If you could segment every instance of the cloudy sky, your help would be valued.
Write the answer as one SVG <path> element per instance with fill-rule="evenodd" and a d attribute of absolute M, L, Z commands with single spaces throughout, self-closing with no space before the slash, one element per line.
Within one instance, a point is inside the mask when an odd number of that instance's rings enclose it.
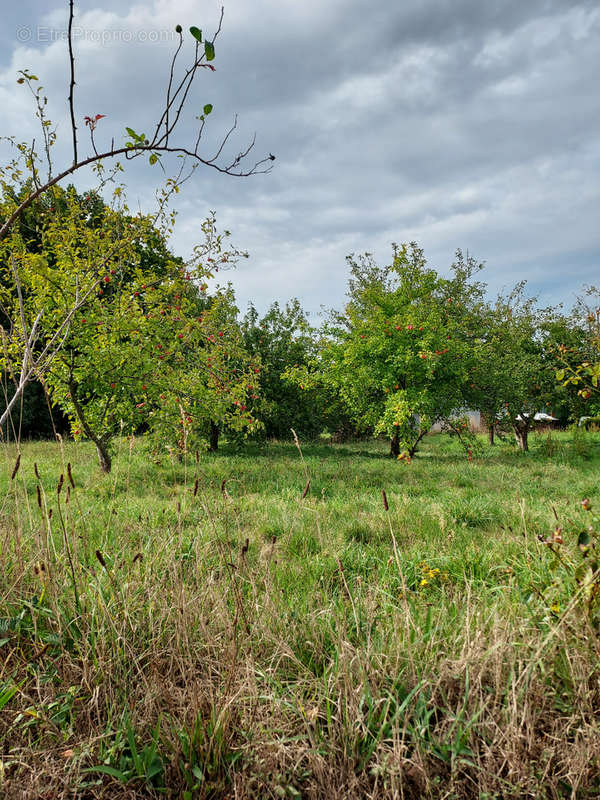
<path fill-rule="evenodd" d="M 188 255 L 198 238 L 200 222 L 212 208 L 220 226 L 231 230 L 234 243 L 251 254 L 230 277 L 242 309 L 251 298 L 262 310 L 272 301 L 297 296 L 310 312 L 343 303 L 347 274 L 345 255 L 369 250 L 381 263 L 389 260 L 391 242 L 419 241 L 431 265 L 445 272 L 459 246 L 487 264 L 483 277 L 494 293 L 524 278 L 544 302 L 570 301 L 581 285 L 600 282 L 600 6 L 596 0 L 402 0 L 225 0 L 224 28 L 216 44 L 215 73 L 203 70 L 177 140 L 186 145 L 194 138 L 194 115 L 207 102 L 214 106 L 204 144 L 208 155 L 237 113 L 239 126 L 230 153 L 237 154 L 256 131 L 255 157 L 276 154 L 272 173 L 239 180 L 201 167 L 176 200 L 178 219 L 173 245 L 178 254 Z M 76 3 L 77 116 L 106 114 L 98 129 L 98 142 L 122 141 L 126 124 L 138 130 L 149 129 L 164 96 L 174 25 L 195 25 L 210 33 L 219 21 L 220 2 L 191 0 L 82 0 Z M 26 139 L 36 135 L 27 91 L 15 84 L 18 69 L 31 68 L 41 78 L 60 137 L 55 163 L 69 161 L 68 62 L 64 35 L 67 0 L 26 0 L 4 7 L 0 43 L 0 134 Z M 129 204 L 150 211 L 160 172 L 136 162 L 127 173 Z"/>

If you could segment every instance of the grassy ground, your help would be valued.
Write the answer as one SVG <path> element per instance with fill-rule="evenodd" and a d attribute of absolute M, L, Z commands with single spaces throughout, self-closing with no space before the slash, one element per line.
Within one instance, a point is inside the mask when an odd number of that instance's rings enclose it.
<path fill-rule="evenodd" d="M 25 443 L 15 477 L 16 448 L 5 446 L 0 491 L 0 795 L 10 798 L 122 798 L 166 796 L 189 798 L 596 798 L 600 796 L 600 637 L 595 619 L 600 603 L 597 581 L 584 567 L 594 559 L 585 535 L 599 507 L 600 434 L 535 436 L 528 455 L 501 444 L 468 461 L 455 442 L 433 435 L 410 465 L 388 460 L 383 443 L 340 446 L 274 444 L 190 459 L 188 463 L 155 462 L 141 440 L 120 442 L 111 476 L 101 476 L 86 444 Z"/>

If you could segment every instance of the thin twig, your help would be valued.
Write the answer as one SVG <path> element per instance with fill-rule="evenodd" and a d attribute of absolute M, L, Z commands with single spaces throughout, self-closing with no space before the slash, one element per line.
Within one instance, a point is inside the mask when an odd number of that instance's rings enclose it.
<path fill-rule="evenodd" d="M 77 128 L 75 120 L 74 101 L 75 71 L 75 63 L 73 49 L 72 29 L 74 16 L 74 0 L 69 0 L 68 46 L 70 66 L 70 80 L 69 103 L 73 145 L 73 165 L 77 165 L 78 161 L 77 138 Z"/>

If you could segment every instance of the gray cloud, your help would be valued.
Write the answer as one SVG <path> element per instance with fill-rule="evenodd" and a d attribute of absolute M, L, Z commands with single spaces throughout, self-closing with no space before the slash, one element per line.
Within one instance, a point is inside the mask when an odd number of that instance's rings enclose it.
<path fill-rule="evenodd" d="M 216 73 L 201 77 L 195 97 L 196 108 L 209 101 L 215 108 L 206 142 L 208 152 L 238 112 L 240 134 L 229 152 L 234 153 L 257 131 L 256 154 L 277 153 L 274 172 L 241 181 L 200 169 L 177 201 L 179 216 L 173 244 L 183 255 L 194 245 L 201 219 L 213 208 L 222 226 L 232 230 L 235 243 L 248 249 L 252 257 L 231 274 L 241 307 L 251 298 L 260 306 L 295 295 L 311 310 L 343 302 L 347 252 L 369 250 L 382 262 L 390 256 L 390 243 L 418 239 L 432 264 L 445 270 L 460 246 L 488 264 L 485 277 L 494 291 L 524 277 L 546 301 L 569 300 L 583 282 L 598 281 L 599 230 L 600 112 L 597 78 L 600 61 L 600 10 L 595 2 L 535 0 L 497 4 L 468 0 L 390 3 L 379 0 L 338 0 L 327 3 L 233 0 L 227 5 L 223 32 L 217 44 Z M 78 3 L 79 114 L 107 113 L 99 135 L 120 137 L 126 124 L 143 127 L 160 104 L 171 45 L 148 41 L 148 31 L 171 31 L 176 23 L 214 29 L 220 8 L 216 2 L 201 5 L 193 0 L 156 0 L 143 6 L 129 2 Z M 7 12 L 1 41 L 0 102 L 6 111 L 0 133 L 30 133 L 25 98 L 15 91 L 15 70 L 29 65 L 40 72 L 62 134 L 68 131 L 64 102 L 67 65 L 64 44 L 33 41 L 19 45 L 14 36 L 19 26 L 64 26 L 64 5 L 27 1 Z M 149 209 L 158 174 L 136 164 L 127 174 L 130 202 Z M 87 31 L 113 31 L 103 42 L 83 34 Z M 190 140 L 194 119 L 188 115 L 181 136 Z M 133 41 L 118 40 L 118 31 L 138 32 Z M 60 156 L 68 159 L 67 140 Z"/>

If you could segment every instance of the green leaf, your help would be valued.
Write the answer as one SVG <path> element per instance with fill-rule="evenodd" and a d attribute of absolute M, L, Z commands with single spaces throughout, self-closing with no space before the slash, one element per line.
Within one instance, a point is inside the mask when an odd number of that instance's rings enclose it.
<path fill-rule="evenodd" d="M 158 157 L 157 154 L 153 153 L 152 153 L 149 158 L 149 161 L 150 165 L 154 165 L 158 161 Z"/>
<path fill-rule="evenodd" d="M 563 369 L 556 371 L 556 378 L 558 381 L 562 381 L 564 379 L 565 375 L 565 370 Z"/>
<path fill-rule="evenodd" d="M 128 782 L 128 775 L 122 771 L 112 767 L 108 765 L 99 765 L 97 766 L 83 769 L 81 772 L 86 773 L 98 772 L 109 775 L 118 779 L 123 782 Z"/>
<path fill-rule="evenodd" d="M 4 684 L 0 689 L 0 710 L 4 708 L 12 698 L 16 694 L 23 682 L 21 682 L 18 686 L 14 684 Z"/>
<path fill-rule="evenodd" d="M 206 116 L 207 115 L 211 113 L 213 109 L 213 105 L 209 103 L 210 104 L 205 104 L 203 108 L 203 112 Z"/>
<path fill-rule="evenodd" d="M 202 42 L 202 30 L 195 26 L 191 26 L 189 30 L 192 35 L 198 42 Z"/>
<path fill-rule="evenodd" d="M 215 56 L 215 49 L 213 43 L 208 41 L 204 43 L 205 47 L 205 51 L 206 61 L 210 61 L 214 60 Z"/>
<path fill-rule="evenodd" d="M 161 759 L 159 756 L 155 756 L 152 760 L 150 764 L 146 766 L 145 775 L 146 780 L 150 782 L 153 778 L 162 773 L 163 769 L 163 764 Z"/>
<path fill-rule="evenodd" d="M 132 137 L 136 139 L 138 138 L 138 136 L 132 128 L 128 127 L 126 127 L 126 130 L 128 134 Z"/>

